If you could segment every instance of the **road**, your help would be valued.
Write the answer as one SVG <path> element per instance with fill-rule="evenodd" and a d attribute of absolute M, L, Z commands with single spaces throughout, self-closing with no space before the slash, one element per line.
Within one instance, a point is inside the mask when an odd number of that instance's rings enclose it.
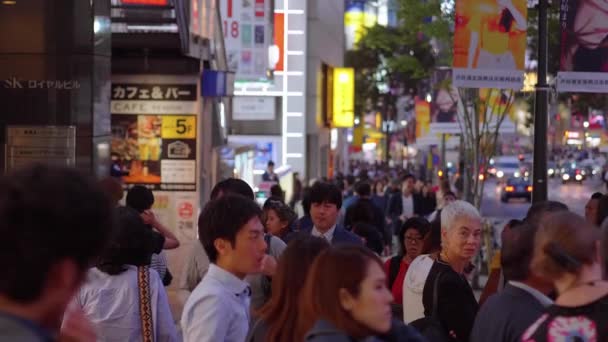
<path fill-rule="evenodd" d="M 500 187 L 495 179 L 490 179 L 485 183 L 484 196 L 481 209 L 483 216 L 493 218 L 498 226 L 504 225 L 510 219 L 520 219 L 524 218 L 530 206 L 525 200 L 512 200 L 508 203 L 502 203 L 500 200 Z M 604 192 L 604 188 L 602 182 L 598 176 L 593 179 L 588 179 L 581 185 L 574 183 L 562 185 L 561 180 L 557 179 L 549 179 L 549 199 L 559 201 L 565 203 L 574 212 L 580 215 L 584 215 L 584 208 L 586 203 L 592 194 L 597 191 Z"/>

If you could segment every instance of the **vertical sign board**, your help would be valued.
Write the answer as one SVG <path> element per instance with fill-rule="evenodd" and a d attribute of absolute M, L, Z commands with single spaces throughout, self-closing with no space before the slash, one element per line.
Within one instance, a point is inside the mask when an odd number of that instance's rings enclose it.
<path fill-rule="evenodd" d="M 8 126 L 6 130 L 7 134 L 6 152 L 5 157 L 5 171 L 9 171 L 26 165 L 32 163 L 41 163 L 68 166 L 75 166 L 76 162 L 76 153 L 75 149 L 76 141 L 76 130 L 75 126 Z"/>
<path fill-rule="evenodd" d="M 155 197 L 154 211 L 162 222 L 173 228 L 178 234 L 189 239 L 196 238 L 196 221 L 195 216 L 198 210 L 197 181 L 197 84 L 113 83 L 111 107 L 112 117 L 112 152 L 113 168 L 123 171 L 122 181 L 127 189 L 140 184 L 154 191 Z"/>
<path fill-rule="evenodd" d="M 354 68 L 334 68 L 333 71 L 333 127 L 352 128 L 354 123 Z"/>
<path fill-rule="evenodd" d="M 270 6 L 271 0 L 220 0 L 220 7 L 225 46 L 227 54 L 229 70 L 236 73 L 235 82 L 267 82 L 268 56 L 268 50 L 272 37 L 270 18 L 271 13 Z"/>

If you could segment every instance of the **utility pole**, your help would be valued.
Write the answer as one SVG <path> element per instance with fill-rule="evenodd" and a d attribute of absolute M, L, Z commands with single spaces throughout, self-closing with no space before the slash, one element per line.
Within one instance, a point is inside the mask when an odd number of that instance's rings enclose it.
<path fill-rule="evenodd" d="M 534 147 L 533 180 L 533 189 L 532 198 L 534 203 L 542 202 L 547 200 L 547 138 L 548 112 L 548 97 L 550 89 L 547 83 L 548 34 L 547 21 L 548 0 L 539 0 L 538 5 L 538 22 L 539 26 L 538 35 L 538 80 L 536 85 L 535 98 L 534 129 Z"/>

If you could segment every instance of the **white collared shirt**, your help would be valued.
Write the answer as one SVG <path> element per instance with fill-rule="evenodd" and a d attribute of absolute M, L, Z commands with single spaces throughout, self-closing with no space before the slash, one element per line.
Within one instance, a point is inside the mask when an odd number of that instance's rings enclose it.
<path fill-rule="evenodd" d="M 249 284 L 223 269 L 212 263 L 209 267 L 208 271 L 202 280 L 192 293 L 185 304 L 181 320 L 184 342 L 243 342 L 248 334 L 249 325 L 250 291 Z"/>
<path fill-rule="evenodd" d="M 324 233 L 322 233 L 314 226 L 313 226 L 311 234 L 313 235 L 311 236 L 320 237 L 326 239 L 330 244 L 333 240 L 334 233 L 336 229 L 336 225 L 334 225 L 334 226 Z"/>
<path fill-rule="evenodd" d="M 97 334 L 97 341 L 142 341 L 141 319 L 139 305 L 139 292 L 137 267 L 128 264 L 125 271 L 116 275 L 109 275 L 96 268 L 90 269 L 87 274 L 87 279 L 71 303 L 67 315 L 75 307 L 82 309 L 86 316 L 95 326 Z M 155 270 L 150 269 L 149 284 L 153 320 L 154 341 L 178 341 L 177 334 L 166 291 L 159 276 Z"/>
<path fill-rule="evenodd" d="M 402 195 L 402 207 L 403 209 L 402 214 L 407 218 L 413 217 L 414 215 L 414 203 L 413 196 L 411 193 L 410 195 L 406 197 L 406 196 Z"/>
<path fill-rule="evenodd" d="M 509 281 L 508 283 L 512 286 L 516 287 L 527 292 L 531 295 L 536 299 L 545 307 L 551 306 L 554 302 L 548 297 L 536 289 L 529 286 L 523 283 L 515 281 Z"/>

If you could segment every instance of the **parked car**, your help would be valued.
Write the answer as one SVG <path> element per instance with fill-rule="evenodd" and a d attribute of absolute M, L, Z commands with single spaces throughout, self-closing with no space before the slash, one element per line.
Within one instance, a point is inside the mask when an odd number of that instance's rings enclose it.
<path fill-rule="evenodd" d="M 530 203 L 532 199 L 532 186 L 531 181 L 527 178 L 522 177 L 518 178 L 512 177 L 507 180 L 501 190 L 501 202 L 507 203 L 510 199 L 519 198 L 524 198 Z"/>

